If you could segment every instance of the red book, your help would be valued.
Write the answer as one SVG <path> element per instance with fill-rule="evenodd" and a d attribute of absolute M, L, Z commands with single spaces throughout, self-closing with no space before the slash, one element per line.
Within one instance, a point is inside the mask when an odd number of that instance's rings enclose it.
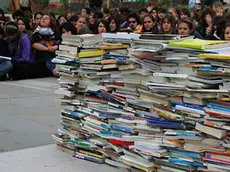
<path fill-rule="evenodd" d="M 134 142 L 129 142 L 121 140 L 111 139 L 110 138 L 110 143 L 116 145 L 124 145 L 129 146 L 134 145 Z"/>

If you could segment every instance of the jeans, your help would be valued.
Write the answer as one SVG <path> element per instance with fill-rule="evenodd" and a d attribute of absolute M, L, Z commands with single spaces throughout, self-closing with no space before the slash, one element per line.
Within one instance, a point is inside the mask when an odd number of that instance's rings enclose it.
<path fill-rule="evenodd" d="M 0 61 L 0 76 L 2 76 L 7 73 L 11 71 L 13 67 L 12 63 L 10 62 L 12 61 Z"/>

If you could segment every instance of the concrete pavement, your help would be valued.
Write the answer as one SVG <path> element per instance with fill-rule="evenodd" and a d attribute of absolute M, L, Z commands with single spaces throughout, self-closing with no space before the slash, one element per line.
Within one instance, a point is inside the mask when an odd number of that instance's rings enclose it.
<path fill-rule="evenodd" d="M 54 91 L 58 86 L 57 79 L 53 78 L 47 78 L 43 79 L 29 80 L 20 81 L 16 81 L 0 82 L 0 139 L 1 137 L 0 146 L 0 151 L 2 152 L 15 150 L 38 146 L 53 143 L 52 140 L 51 133 L 55 132 L 59 124 L 59 117 L 60 111 L 59 104 L 53 100 L 55 99 Z"/>

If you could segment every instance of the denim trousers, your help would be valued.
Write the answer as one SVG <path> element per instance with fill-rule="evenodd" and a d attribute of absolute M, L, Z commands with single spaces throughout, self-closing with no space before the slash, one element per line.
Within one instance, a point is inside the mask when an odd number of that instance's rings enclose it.
<path fill-rule="evenodd" d="M 12 63 L 10 62 L 12 61 L 0 61 L 0 76 L 2 76 L 7 73 L 11 71 L 13 67 Z"/>

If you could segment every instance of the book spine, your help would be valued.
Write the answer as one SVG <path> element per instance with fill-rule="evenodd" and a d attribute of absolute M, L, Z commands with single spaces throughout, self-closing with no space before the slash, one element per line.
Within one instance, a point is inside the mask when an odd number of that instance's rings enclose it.
<path fill-rule="evenodd" d="M 97 158 L 96 158 L 86 155 L 76 152 L 76 153 L 72 155 L 74 157 L 85 160 L 93 162 L 100 164 L 104 162 L 103 161 Z"/>

